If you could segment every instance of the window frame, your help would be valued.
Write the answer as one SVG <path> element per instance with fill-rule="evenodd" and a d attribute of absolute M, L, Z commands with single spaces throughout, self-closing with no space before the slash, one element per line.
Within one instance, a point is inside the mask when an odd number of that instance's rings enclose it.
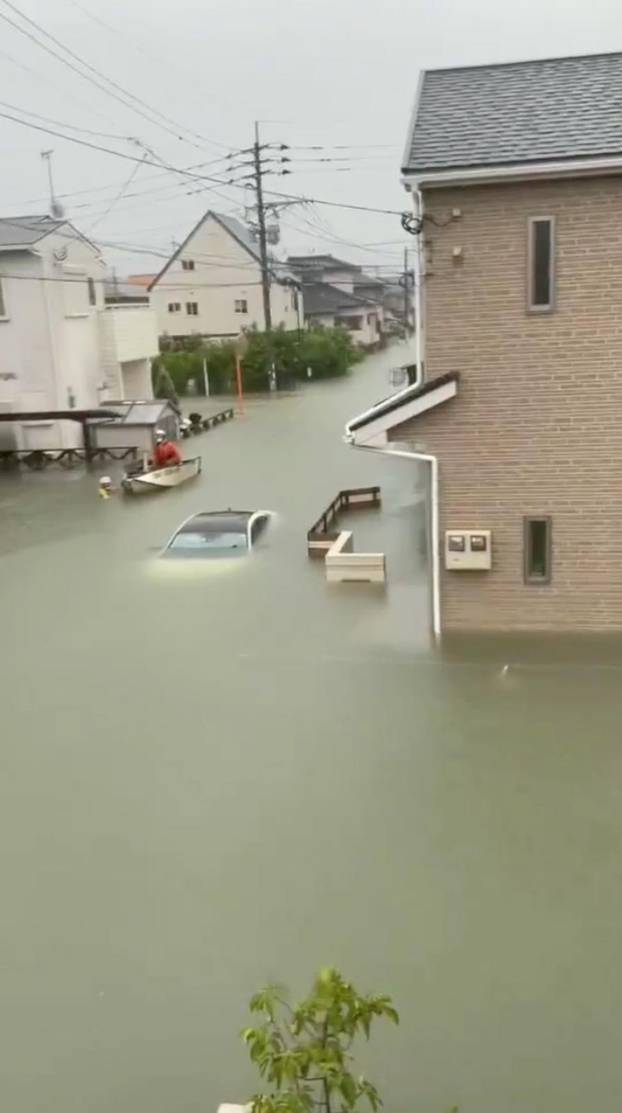
<path fill-rule="evenodd" d="M 189 301 L 185 303 L 186 315 L 195 317 L 199 315 L 198 302 L 196 301 Z"/>
<path fill-rule="evenodd" d="M 97 293 L 95 281 L 91 276 L 87 276 L 88 303 L 90 308 L 94 308 L 97 307 Z"/>
<path fill-rule="evenodd" d="M 0 273 L 0 321 L 6 321 L 10 319 L 8 311 L 6 295 L 6 287 L 4 281 L 4 276 Z"/>
<path fill-rule="evenodd" d="M 556 308 L 556 217 L 551 215 L 540 215 L 528 217 L 527 273 L 527 310 L 529 314 L 546 314 L 553 313 Z M 549 301 L 545 304 L 536 304 L 534 300 L 536 283 L 534 270 L 535 260 L 535 226 L 539 223 L 546 223 L 550 225 L 549 293 Z"/>
<path fill-rule="evenodd" d="M 195 271 L 195 259 L 182 259 L 181 264 L 182 270 L 187 271 Z"/>
<path fill-rule="evenodd" d="M 234 312 L 238 314 L 244 315 L 248 315 L 248 298 L 234 298 Z"/>
<path fill-rule="evenodd" d="M 181 303 L 173 302 L 168 303 L 168 312 L 172 314 L 176 313 L 181 312 Z"/>
<path fill-rule="evenodd" d="M 523 517 L 523 578 L 525 585 L 548 586 L 552 581 L 552 559 L 553 555 L 552 538 L 552 516 L 544 514 L 530 514 Z M 530 571 L 530 554 L 531 548 L 530 527 L 534 522 L 545 523 L 546 529 L 545 575 L 538 575 Z"/>

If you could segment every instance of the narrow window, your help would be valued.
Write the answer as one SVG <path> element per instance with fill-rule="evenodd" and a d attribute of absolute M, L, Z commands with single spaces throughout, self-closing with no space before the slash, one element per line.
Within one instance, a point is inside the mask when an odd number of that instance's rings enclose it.
<path fill-rule="evenodd" d="M 183 259 L 182 262 L 182 269 L 189 271 L 195 269 L 195 261 L 191 259 Z"/>
<path fill-rule="evenodd" d="M 549 217 L 531 218 L 529 222 L 529 243 L 528 247 L 529 267 L 528 283 L 529 287 L 528 304 L 530 311 L 551 311 L 554 305 L 554 219 Z"/>
<path fill-rule="evenodd" d="M 552 570 L 552 522 L 550 517 L 529 517 L 524 519 L 524 579 L 526 583 L 534 583 L 545 584 L 550 583 Z"/>
<path fill-rule="evenodd" d="M 3 318 L 7 317 L 6 306 L 3 285 L 1 277 L 0 280 L 0 318 Z"/>
<path fill-rule="evenodd" d="M 198 315 L 198 302 L 187 302 L 186 305 L 186 309 L 187 315 L 194 315 L 194 316 Z"/>
<path fill-rule="evenodd" d="M 96 292 L 95 283 L 92 277 L 87 278 L 88 292 L 88 298 L 90 306 L 96 306 Z"/>

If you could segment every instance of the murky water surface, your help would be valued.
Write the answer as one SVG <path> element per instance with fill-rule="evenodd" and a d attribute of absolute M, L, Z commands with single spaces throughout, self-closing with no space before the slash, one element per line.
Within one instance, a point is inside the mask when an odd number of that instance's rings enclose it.
<path fill-rule="evenodd" d="M 237 1036 L 250 993 L 263 981 L 279 978 L 301 991 L 316 967 L 333 962 L 364 985 L 393 993 L 402 1014 L 402 1026 L 379 1036 L 362 1057 L 394 1113 L 440 1113 L 455 1102 L 471 1113 L 618 1113 L 622 1088 L 620 939 L 622 918 L 622 649 L 618 642 L 462 638 L 436 654 L 428 642 L 426 583 L 418 486 L 412 465 L 350 450 L 339 439 L 344 420 L 388 392 L 387 367 L 396 355 L 373 358 L 347 382 L 316 385 L 290 396 L 248 402 L 245 415 L 190 443 L 203 454 L 204 472 L 197 484 L 142 500 L 98 501 L 94 477 L 54 473 L 0 479 L 0 597 L 2 629 L 2 728 L 0 746 L 1 1007 L 0 1108 L 11 1113 L 213 1113 L 221 1100 L 242 1100 L 255 1085 Z M 339 487 L 382 483 L 384 509 L 353 518 L 357 544 L 388 551 L 389 591 L 361 586 L 326 586 L 321 566 L 305 558 L 305 530 Z M 248 561 L 189 568 L 158 563 L 157 551 L 182 518 L 197 510 L 228 506 L 271 509 L 276 517 L 260 548 Z"/>

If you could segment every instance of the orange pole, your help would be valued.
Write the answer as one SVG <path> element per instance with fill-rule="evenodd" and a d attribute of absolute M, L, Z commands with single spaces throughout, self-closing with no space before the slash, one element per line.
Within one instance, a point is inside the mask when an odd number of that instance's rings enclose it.
<path fill-rule="evenodd" d="M 240 356 L 236 353 L 236 371 L 237 389 L 240 412 L 243 413 L 244 411 L 243 390 L 242 371 L 241 359 Z"/>

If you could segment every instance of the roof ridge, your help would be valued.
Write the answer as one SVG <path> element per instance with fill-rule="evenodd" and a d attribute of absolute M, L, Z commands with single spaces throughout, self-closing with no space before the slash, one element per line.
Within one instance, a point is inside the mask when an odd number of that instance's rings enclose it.
<path fill-rule="evenodd" d="M 573 55 L 548 56 L 542 57 L 517 59 L 501 62 L 486 62 L 448 66 L 434 66 L 422 68 L 421 73 L 426 74 L 433 74 L 472 71 L 477 70 L 504 69 L 558 62 L 595 60 L 601 58 L 622 57 L 622 49 L 618 50 L 603 51 Z"/>

